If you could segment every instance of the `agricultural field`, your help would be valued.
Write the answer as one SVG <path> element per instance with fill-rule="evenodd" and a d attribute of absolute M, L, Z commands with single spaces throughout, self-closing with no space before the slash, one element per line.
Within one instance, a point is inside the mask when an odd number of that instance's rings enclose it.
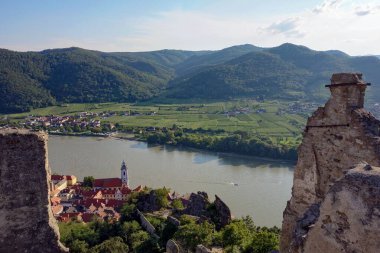
<path fill-rule="evenodd" d="M 205 103 L 203 104 L 156 104 L 152 105 L 140 104 L 114 103 L 88 104 L 67 104 L 37 109 L 27 113 L 3 115 L 2 118 L 7 117 L 12 121 L 21 121 L 31 115 L 36 116 L 59 115 L 72 115 L 82 112 L 92 112 L 96 113 L 107 112 L 116 112 L 116 115 L 108 117 L 97 117 L 103 123 L 117 123 L 124 126 L 135 127 L 171 127 L 175 124 L 179 127 L 193 129 L 201 128 L 207 130 L 223 130 L 227 132 L 244 131 L 252 134 L 266 136 L 272 138 L 293 138 L 299 136 L 303 128 L 306 121 L 305 115 L 294 113 L 287 113 L 286 110 L 289 106 L 289 102 L 281 101 L 270 101 L 260 102 L 253 100 L 238 100 L 234 101 Z"/>

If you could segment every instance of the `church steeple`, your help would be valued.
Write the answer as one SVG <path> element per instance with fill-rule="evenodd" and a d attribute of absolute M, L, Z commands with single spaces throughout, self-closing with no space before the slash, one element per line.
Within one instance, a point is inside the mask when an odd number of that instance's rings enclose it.
<path fill-rule="evenodd" d="M 124 160 L 123 161 L 121 167 L 121 178 L 123 185 L 130 187 L 129 186 L 128 173 L 128 169 Z"/>

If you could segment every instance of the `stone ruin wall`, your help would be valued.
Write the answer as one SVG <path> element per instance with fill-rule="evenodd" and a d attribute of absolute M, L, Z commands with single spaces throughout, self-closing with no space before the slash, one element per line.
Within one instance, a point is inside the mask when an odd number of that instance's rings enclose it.
<path fill-rule="evenodd" d="M 380 166 L 380 143 L 379 130 L 380 122 L 363 109 L 365 89 L 367 85 L 361 80 L 361 74 L 350 74 L 333 74 L 330 85 L 331 97 L 324 107 L 318 109 L 308 120 L 303 141 L 298 151 L 299 156 L 294 175 L 292 196 L 284 212 L 281 240 L 281 252 L 321 252 L 319 251 L 304 251 L 304 246 L 308 240 L 308 232 L 315 226 L 314 222 L 318 219 L 320 212 L 320 206 L 329 191 L 336 181 L 346 174 L 350 168 L 359 163 L 364 161 L 375 166 Z"/>
<path fill-rule="evenodd" d="M 49 186 L 50 176 L 50 170 L 48 166 L 47 145 L 47 135 L 42 133 L 32 133 L 26 130 L 0 129 L 0 242 L 0 252 L 21 252 L 25 253 L 30 252 L 62 252 L 67 251 L 59 242 L 59 233 L 57 224 L 50 208 L 49 196 L 50 192 Z"/>

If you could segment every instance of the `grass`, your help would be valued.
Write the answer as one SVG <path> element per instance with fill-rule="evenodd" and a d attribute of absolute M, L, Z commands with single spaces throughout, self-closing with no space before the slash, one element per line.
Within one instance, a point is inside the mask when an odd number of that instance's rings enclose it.
<path fill-rule="evenodd" d="M 295 114 L 278 114 L 279 109 L 287 108 L 289 102 L 281 101 L 273 101 L 259 102 L 252 100 L 235 100 L 237 101 L 185 104 L 159 104 L 137 105 L 125 103 L 76 104 L 67 104 L 60 106 L 54 106 L 32 110 L 31 112 L 18 114 L 14 114 L 6 115 L 13 121 L 19 121 L 29 115 L 37 115 L 41 116 L 50 115 L 72 115 L 82 111 L 101 112 L 107 111 L 126 112 L 136 111 L 143 114 L 152 112 L 156 112 L 156 115 L 125 116 L 115 116 L 102 119 L 102 122 L 118 123 L 125 126 L 136 127 L 171 127 L 175 124 L 180 127 L 194 129 L 200 128 L 214 130 L 225 130 L 226 132 L 243 131 L 255 134 L 269 137 L 277 142 L 282 138 L 282 142 L 291 141 L 299 136 L 306 122 L 306 118 Z M 251 112 L 232 116 L 228 116 L 223 112 L 236 110 L 242 108 L 249 108 Z M 267 111 L 263 113 L 257 113 L 257 109 L 263 109 Z"/>

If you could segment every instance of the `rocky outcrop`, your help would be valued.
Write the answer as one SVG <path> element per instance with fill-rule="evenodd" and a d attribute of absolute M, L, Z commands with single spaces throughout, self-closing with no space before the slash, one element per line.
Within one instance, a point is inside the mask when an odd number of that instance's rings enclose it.
<path fill-rule="evenodd" d="M 199 192 L 197 193 L 191 193 L 189 200 L 189 202 L 184 212 L 186 214 L 200 217 L 204 215 L 207 216 L 207 209 L 210 204 L 207 193 L 205 192 Z"/>
<path fill-rule="evenodd" d="M 49 192 L 50 171 L 48 167 L 47 152 L 47 136 L 42 133 L 34 133 L 24 130 L 0 129 L 0 245 L 0 252 L 61 252 L 65 250 L 59 243 L 59 234 L 58 227 L 50 209 L 49 198 Z"/>
<path fill-rule="evenodd" d="M 367 84 L 363 82 L 361 74 L 344 73 L 332 75 L 331 84 L 326 86 L 331 90 L 331 97 L 324 107 L 318 109 L 308 120 L 303 141 L 298 151 L 298 160 L 294 175 L 292 196 L 285 209 L 281 237 L 281 252 L 303 252 L 305 246 L 310 239 L 308 235 L 322 216 L 322 207 L 325 203 L 327 194 L 332 188 L 348 171 L 354 165 L 364 161 L 375 166 L 380 166 L 380 122 L 363 109 L 365 91 Z M 321 252 L 319 251 L 304 251 L 308 252 Z M 356 204 L 353 202 L 346 205 Z"/>
<path fill-rule="evenodd" d="M 171 239 L 167 241 L 166 248 L 166 253 L 184 253 L 186 252 L 182 250 L 178 243 L 174 240 Z"/>
<path fill-rule="evenodd" d="M 334 184 L 329 190 L 320 207 L 320 214 L 314 225 L 308 233 L 302 248 L 302 252 L 321 252 L 372 253 L 379 252 L 380 246 L 379 233 L 380 235 L 380 169 L 367 164 L 361 164 L 351 170 Z"/>
<path fill-rule="evenodd" d="M 219 229 L 227 225 L 231 222 L 232 218 L 231 212 L 228 206 L 216 195 L 215 194 L 215 199 L 214 203 L 216 212 L 216 214 L 214 218 L 218 227 L 218 229 Z"/>
<path fill-rule="evenodd" d="M 139 197 L 137 204 L 137 207 L 140 211 L 145 212 L 152 212 L 157 211 L 161 209 L 161 206 L 158 204 L 158 200 L 156 194 L 154 190 L 153 190 L 148 193 L 150 194 L 144 194 L 140 196 Z"/>

